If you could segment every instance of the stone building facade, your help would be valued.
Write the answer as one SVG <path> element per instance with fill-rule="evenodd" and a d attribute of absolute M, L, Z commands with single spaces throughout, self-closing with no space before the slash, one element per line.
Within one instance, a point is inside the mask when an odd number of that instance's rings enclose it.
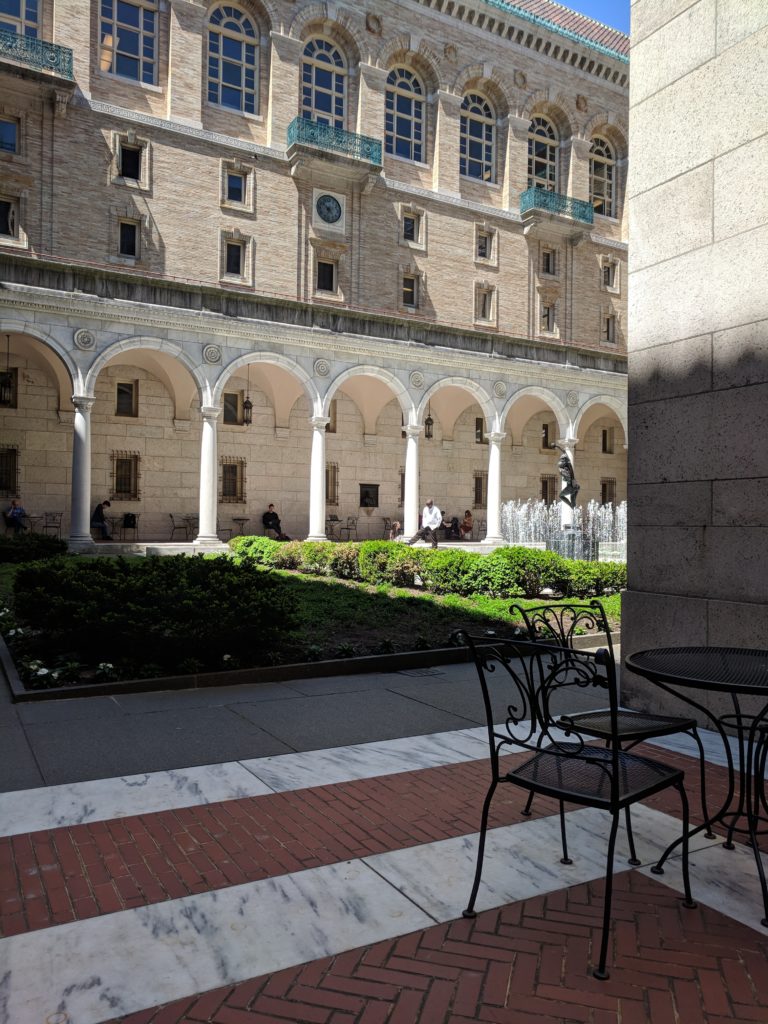
<path fill-rule="evenodd" d="M 431 495 L 449 516 L 471 508 L 489 543 L 500 540 L 498 503 L 511 498 L 556 497 L 556 459 L 544 443 L 559 442 L 572 456 L 584 499 L 622 500 L 626 493 L 626 174 L 628 78 L 627 38 L 545 0 L 404 0 L 341 2 L 257 0 L 218 4 L 189 0 L 14 0 L 0 22 L 0 329 L 7 384 L 0 409 L 0 496 L 19 495 L 29 511 L 61 510 L 73 546 L 90 545 L 90 508 L 109 497 L 117 514 L 138 513 L 142 538 L 167 539 L 171 515 L 198 514 L 200 544 L 212 543 L 235 516 L 260 529 L 260 513 L 273 501 L 292 536 L 324 537 L 328 515 L 358 517 L 358 536 L 380 536 L 385 515 L 415 530 L 421 501 Z"/>

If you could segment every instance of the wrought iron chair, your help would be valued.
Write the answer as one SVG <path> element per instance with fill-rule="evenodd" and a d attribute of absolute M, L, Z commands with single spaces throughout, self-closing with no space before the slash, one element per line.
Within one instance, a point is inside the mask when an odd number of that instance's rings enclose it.
<path fill-rule="evenodd" d="M 343 534 L 346 533 L 346 540 L 351 540 L 354 533 L 354 539 L 357 540 L 357 525 L 358 517 L 354 516 L 348 516 L 347 519 L 346 525 L 339 527 L 339 536 L 340 540 L 344 539 Z"/>
<path fill-rule="evenodd" d="M 169 540 L 172 541 L 176 531 L 182 532 L 186 542 L 188 535 L 187 526 L 181 515 L 177 514 L 176 515 L 168 513 L 171 525 L 171 530 Z"/>
<path fill-rule="evenodd" d="M 490 807 L 497 785 L 508 782 L 533 794 L 540 793 L 559 800 L 562 862 L 569 864 L 564 802 L 607 810 L 611 816 L 607 853 L 602 934 L 598 964 L 592 972 L 599 981 L 608 977 L 606 965 L 610 928 L 614 855 L 621 810 L 671 786 L 679 791 L 682 807 L 682 864 L 685 907 L 696 907 L 691 895 L 688 865 L 689 812 L 682 770 L 621 750 L 618 733 L 618 701 L 614 663 L 609 651 L 586 652 L 524 640 L 477 636 L 461 632 L 454 634 L 454 641 L 470 648 L 480 680 L 487 721 L 492 778 L 482 808 L 476 871 L 464 917 L 473 917 L 481 878 Z M 593 746 L 574 726 L 565 740 L 554 728 L 550 705 L 565 691 L 597 686 L 605 690 L 613 731 L 609 747 Z M 504 700 L 508 715 L 503 726 L 497 726 L 486 677 L 495 672 L 506 685 Z M 499 763 L 501 755 L 526 751 L 530 756 L 503 774 Z"/>
<path fill-rule="evenodd" d="M 562 716 L 555 724 L 564 729 L 574 726 L 583 734 L 610 743 L 616 734 L 622 750 L 630 750 L 637 744 L 647 740 L 681 732 L 692 736 L 698 746 L 700 761 L 700 786 L 702 813 L 707 822 L 705 760 L 703 747 L 695 718 L 671 716 L 622 709 L 617 711 L 615 733 L 609 710 L 588 711 Z M 523 619 L 527 639 L 558 645 L 572 649 L 579 630 L 603 633 L 610 660 L 615 663 L 611 631 L 602 603 L 594 599 L 588 603 L 544 604 L 529 608 L 516 604 L 510 605 L 510 613 Z M 637 864 L 629 812 L 628 808 L 626 823 L 630 849 L 630 864 Z M 532 793 L 522 813 L 529 815 L 533 797 Z M 707 829 L 707 837 L 712 838 L 711 830 Z"/>
<path fill-rule="evenodd" d="M 390 539 L 390 535 L 392 527 L 392 522 L 391 518 L 387 517 L 383 517 L 383 530 L 382 537 L 386 540 Z"/>
<path fill-rule="evenodd" d="M 44 512 L 43 524 L 41 530 L 44 533 L 52 533 L 60 537 L 63 517 L 63 512 Z"/>
<path fill-rule="evenodd" d="M 337 540 L 337 532 L 340 528 L 341 520 L 336 514 L 328 514 L 326 522 L 326 534 L 329 540 Z"/>

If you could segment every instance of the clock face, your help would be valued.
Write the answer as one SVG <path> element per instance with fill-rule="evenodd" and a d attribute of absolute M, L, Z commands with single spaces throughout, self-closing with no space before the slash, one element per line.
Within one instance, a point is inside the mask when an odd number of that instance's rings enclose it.
<path fill-rule="evenodd" d="M 318 197 L 316 203 L 316 209 L 319 216 L 324 222 L 331 224 L 338 222 L 341 217 L 342 211 L 341 206 L 337 199 L 331 195 L 327 194 L 323 194 Z"/>

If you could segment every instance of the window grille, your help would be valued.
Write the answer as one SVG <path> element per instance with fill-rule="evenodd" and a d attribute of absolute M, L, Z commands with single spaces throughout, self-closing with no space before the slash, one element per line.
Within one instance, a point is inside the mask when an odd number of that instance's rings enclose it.
<path fill-rule="evenodd" d="M 246 499 L 245 486 L 245 477 L 246 459 L 239 457 L 222 457 L 219 462 L 221 471 L 219 500 L 223 503 L 244 503 Z"/>
<path fill-rule="evenodd" d="M 473 490 L 474 494 L 473 503 L 473 507 L 478 508 L 487 508 L 488 476 L 487 472 L 476 471 L 474 475 Z"/>
<path fill-rule="evenodd" d="M 540 489 L 541 498 L 547 505 L 551 505 L 557 501 L 558 497 L 558 477 L 554 475 L 542 475 L 540 479 L 541 491 Z"/>
<path fill-rule="evenodd" d="M 1 447 L 0 452 L 0 496 L 7 498 L 19 497 L 19 451 L 17 447 Z"/>
<path fill-rule="evenodd" d="M 140 452 L 114 451 L 111 454 L 111 500 L 140 500 Z"/>
<path fill-rule="evenodd" d="M 326 463 L 326 468 L 325 472 L 326 480 L 326 505 L 338 506 L 339 502 L 339 467 L 337 463 Z"/>

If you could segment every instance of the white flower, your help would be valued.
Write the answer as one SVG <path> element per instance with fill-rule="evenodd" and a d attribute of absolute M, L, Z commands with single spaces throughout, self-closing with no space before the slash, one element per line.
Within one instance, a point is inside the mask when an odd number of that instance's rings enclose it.
<path fill-rule="evenodd" d="M 229 654 L 225 654 L 222 656 L 222 660 L 226 662 L 226 661 L 230 661 L 233 657 Z"/>
<path fill-rule="evenodd" d="M 50 674 L 50 670 L 44 667 L 41 667 L 36 670 L 35 674 L 38 676 L 45 676 Z"/>
<path fill-rule="evenodd" d="M 103 662 L 98 664 L 98 670 L 103 672 L 110 671 L 114 670 L 114 665 L 110 663 Z"/>

